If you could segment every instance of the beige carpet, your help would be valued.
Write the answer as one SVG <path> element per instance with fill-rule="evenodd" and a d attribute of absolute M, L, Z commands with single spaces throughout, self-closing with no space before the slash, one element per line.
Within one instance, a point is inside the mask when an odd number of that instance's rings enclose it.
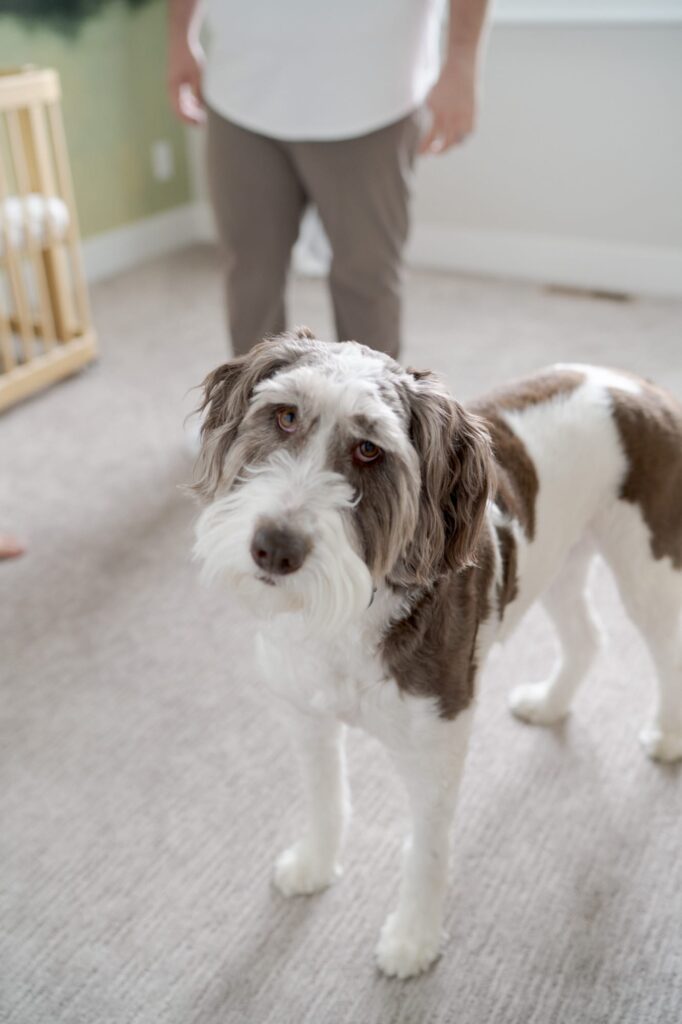
<path fill-rule="evenodd" d="M 508 716 L 504 700 L 511 684 L 547 673 L 555 650 L 549 626 L 538 609 L 488 667 L 455 830 L 456 860 L 447 914 L 450 941 L 435 971 L 410 983 L 386 981 L 376 973 L 371 955 L 380 923 L 395 897 L 404 820 L 402 794 L 378 746 L 358 734 L 349 737 L 355 812 L 342 881 L 322 897 L 285 902 L 269 885 L 272 858 L 293 836 L 300 805 L 286 739 L 254 704 L 251 641 L 227 595 L 202 590 L 189 557 L 193 508 L 177 489 L 191 471 L 180 431 L 187 390 L 223 357 L 219 277 L 211 250 L 197 248 L 96 287 L 93 298 L 103 357 L 96 367 L 0 419 L 0 522 L 22 529 L 31 547 L 25 559 L 0 565 L 0 788 L 0 1020 L 14 1024 L 301 1024 L 431 1024 L 678 1024 L 682 1017 L 682 771 L 654 766 L 641 755 L 635 736 L 652 699 L 652 669 L 638 637 L 626 621 L 604 569 L 593 580 L 610 640 L 566 725 L 547 732 L 524 727 Z M 682 394 L 682 306 L 670 302 L 616 303 L 552 294 L 530 287 L 437 275 L 410 278 L 407 360 L 440 369 L 462 397 L 555 359 L 592 360 L 644 371 Z M 326 333 L 330 320 L 320 283 L 298 282 L 292 318 Z"/>

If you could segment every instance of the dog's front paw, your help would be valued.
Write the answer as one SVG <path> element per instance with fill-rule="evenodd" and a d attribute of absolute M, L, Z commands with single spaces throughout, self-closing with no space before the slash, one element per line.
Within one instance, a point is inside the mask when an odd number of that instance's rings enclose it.
<path fill-rule="evenodd" d="M 341 867 L 333 861 L 321 858 L 304 842 L 299 842 L 284 851 L 278 858 L 275 865 L 274 882 L 279 891 L 285 896 L 310 895 L 331 885 L 341 874 Z"/>
<path fill-rule="evenodd" d="M 536 683 L 517 686 L 510 692 L 508 700 L 511 711 L 518 718 L 530 724 L 545 725 L 551 725 L 555 724 L 565 717 L 568 711 L 551 699 L 551 691 L 548 683 Z"/>
<path fill-rule="evenodd" d="M 378 966 L 385 974 L 402 979 L 411 977 L 427 970 L 441 954 L 442 936 L 440 927 L 434 928 L 402 921 L 397 913 L 392 913 L 386 920 L 382 928 L 376 951 Z"/>
<path fill-rule="evenodd" d="M 682 759 L 682 734 L 665 732 L 653 724 L 643 728 L 639 735 L 640 743 L 649 757 L 655 760 L 663 762 L 672 762 Z"/>

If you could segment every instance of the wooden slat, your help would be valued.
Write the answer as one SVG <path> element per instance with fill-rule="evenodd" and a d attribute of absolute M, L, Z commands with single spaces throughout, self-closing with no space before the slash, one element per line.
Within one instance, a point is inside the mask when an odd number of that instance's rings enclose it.
<path fill-rule="evenodd" d="M 16 357 L 15 357 L 13 340 L 8 321 L 6 317 L 4 308 L 0 308 L 0 360 L 3 372 L 7 373 L 16 366 Z"/>
<path fill-rule="evenodd" d="M 19 109 L 7 110 L 5 114 L 8 134 L 10 154 L 14 170 L 14 175 L 19 195 L 27 195 L 31 189 L 31 184 L 28 164 L 24 146 L 22 125 Z"/>
<path fill-rule="evenodd" d="M 0 295 L 3 295 L 3 308 L 0 308 L 0 351 L 2 358 L 2 368 L 6 372 L 12 369 L 16 364 L 16 357 L 14 349 L 14 342 L 10 327 L 9 319 L 4 308 L 4 290 L 6 271 L 0 260 Z M 0 205 L 7 194 L 7 176 L 4 161 L 2 144 L 0 147 Z M 6 245 L 5 233 L 4 228 L 0 234 L 0 245 Z M 0 123 L 3 118 L 0 114 Z"/>
<path fill-rule="evenodd" d="M 20 130 L 29 190 L 48 197 L 57 194 L 56 178 L 53 169 L 46 123 L 42 109 L 33 106 L 18 112 L 17 117 Z M 56 242 L 50 233 L 41 256 L 44 266 L 44 275 L 55 326 L 56 336 L 62 341 L 66 341 L 78 334 L 68 262 L 61 244 Z"/>
<path fill-rule="evenodd" d="M 19 328 L 20 341 L 24 360 L 29 360 L 33 353 L 34 334 L 28 296 L 23 275 L 23 265 L 21 251 L 14 248 L 5 215 L 3 219 L 3 258 L 7 271 L 13 303 Z M 21 152 L 16 152 L 17 148 L 22 149 L 15 112 L 7 112 L 6 116 L 11 160 L 14 168 L 14 174 L 20 188 L 26 185 L 26 168 Z M 0 182 L 0 200 L 7 198 L 2 188 L 6 187 L 4 180 Z"/>
<path fill-rule="evenodd" d="M 38 356 L 27 365 L 18 366 L 6 374 L 0 374 L 0 411 L 5 409 L 57 381 L 73 374 L 92 361 L 96 355 L 96 346 L 94 334 L 88 331 L 82 338 L 75 339 L 67 345 L 57 346 L 47 353 Z"/>
<path fill-rule="evenodd" d="M 47 198 L 57 193 L 43 109 L 32 105 L 26 112 L 21 112 L 19 116 L 25 153 L 27 160 L 29 181 L 33 187 Z M 61 273 L 61 268 L 53 266 L 55 261 L 45 250 L 50 248 L 55 241 L 47 210 L 46 209 L 45 228 L 45 239 L 42 244 L 26 231 L 27 246 L 33 266 L 40 313 L 41 336 L 47 348 L 55 344 L 56 336 L 55 318 L 53 314 L 53 288 L 51 282 Z M 63 284 L 68 289 L 68 274 Z M 35 169 L 30 163 L 35 157 Z"/>
<path fill-rule="evenodd" d="M 37 338 L 43 338 L 43 326 L 39 318 L 34 317 L 32 323 L 34 334 Z M 10 328 L 16 332 L 18 332 L 19 328 L 18 319 L 14 316 L 10 316 L 9 323 Z"/>
<path fill-rule="evenodd" d="M 67 146 L 60 104 L 54 101 L 46 106 L 54 154 L 58 189 L 69 211 L 69 245 L 74 285 L 79 316 L 83 332 L 91 328 L 91 318 L 85 273 L 80 242 L 79 227 Z"/>
<path fill-rule="evenodd" d="M 19 325 L 20 337 L 24 359 L 29 360 L 33 354 L 34 335 L 30 305 L 24 278 L 24 267 L 21 249 L 15 249 L 10 235 L 5 216 L 4 221 L 4 257 L 6 262 L 13 300 Z M 5 115 L 8 135 L 10 156 L 14 171 L 14 176 L 20 196 L 27 194 L 29 186 L 28 168 L 24 152 L 19 118 L 17 110 L 8 110 Z M 25 231 L 28 230 L 24 211 Z"/>
<path fill-rule="evenodd" d="M 40 316 L 39 326 L 35 327 L 35 334 L 41 337 L 44 344 L 47 349 L 51 348 L 56 344 L 57 334 L 54 317 L 52 311 L 50 286 L 45 262 L 40 251 L 33 248 L 33 264 L 35 272 L 35 278 Z"/>
<path fill-rule="evenodd" d="M 6 198 L 9 193 L 8 179 L 3 157 L 3 150 L 0 144 L 0 203 Z"/>
<path fill-rule="evenodd" d="M 32 188 L 39 192 L 49 196 L 57 195 L 56 178 L 53 169 L 46 124 L 43 112 L 44 106 L 31 105 L 19 113 L 26 157 L 30 171 L 29 178 Z"/>
<path fill-rule="evenodd" d="M 14 109 L 28 104 L 53 102 L 60 100 L 61 94 L 58 74 L 53 69 L 17 69 L 13 72 L 7 69 L 0 74 L 0 111 Z"/>
<path fill-rule="evenodd" d="M 29 361 L 33 355 L 34 347 L 34 335 L 30 310 L 30 305 L 23 275 L 22 260 L 12 248 L 6 230 L 4 237 L 5 245 L 5 259 L 19 331 L 22 353 L 25 361 Z"/>
<path fill-rule="evenodd" d="M 40 337 L 46 349 L 52 348 L 56 344 L 57 334 L 52 308 L 50 287 L 46 264 L 45 254 L 37 240 L 29 238 L 27 242 L 27 250 L 33 270 L 33 274 L 37 303 L 37 322 L 34 316 L 33 327 L 34 337 Z"/>

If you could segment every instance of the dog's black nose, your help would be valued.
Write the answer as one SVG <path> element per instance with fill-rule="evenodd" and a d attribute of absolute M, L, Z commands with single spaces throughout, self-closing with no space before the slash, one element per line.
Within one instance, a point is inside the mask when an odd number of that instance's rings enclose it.
<path fill-rule="evenodd" d="M 257 566 L 269 574 L 282 575 L 290 574 L 300 569 L 311 548 L 310 540 L 305 536 L 288 528 L 272 524 L 263 524 L 255 531 L 251 546 L 251 555 Z"/>

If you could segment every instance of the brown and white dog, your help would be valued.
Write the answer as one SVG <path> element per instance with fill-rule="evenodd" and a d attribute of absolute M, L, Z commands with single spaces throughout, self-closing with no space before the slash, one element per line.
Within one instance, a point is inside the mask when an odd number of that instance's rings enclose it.
<path fill-rule="evenodd" d="M 342 742 L 343 724 L 359 725 L 383 742 L 407 788 L 413 821 L 397 908 L 383 925 L 377 951 L 379 965 L 387 974 L 407 977 L 428 968 L 440 951 L 450 825 L 469 736 L 478 672 L 491 643 L 504 637 L 533 602 L 541 596 L 558 630 L 563 659 L 549 681 L 512 690 L 511 708 L 531 723 L 553 723 L 565 715 L 597 649 L 597 634 L 584 592 L 592 554 L 599 549 L 615 575 L 625 606 L 647 642 L 658 673 L 658 709 L 640 736 L 647 754 L 664 761 L 682 757 L 682 407 L 668 393 L 627 373 L 585 366 L 558 366 L 498 392 L 464 409 L 432 373 L 405 370 L 392 360 L 356 343 L 326 344 L 303 330 L 260 344 L 248 355 L 220 367 L 205 380 L 204 417 L 196 490 L 207 504 L 197 524 L 196 552 L 208 577 L 220 577 L 244 597 L 257 622 L 259 659 L 269 702 L 286 708 L 303 771 L 310 815 L 301 839 L 276 861 L 275 882 L 285 895 L 315 892 L 334 881 L 348 809 Z"/>

